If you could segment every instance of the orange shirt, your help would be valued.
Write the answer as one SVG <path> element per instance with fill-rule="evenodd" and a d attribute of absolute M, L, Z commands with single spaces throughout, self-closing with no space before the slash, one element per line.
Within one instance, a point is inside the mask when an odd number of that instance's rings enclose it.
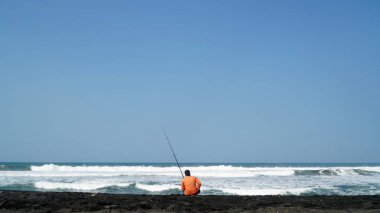
<path fill-rule="evenodd" d="M 196 193 L 200 188 L 201 187 L 201 183 L 199 179 L 197 177 L 193 176 L 185 176 L 182 180 L 181 187 L 182 185 L 182 190 L 184 190 L 184 194 L 187 195 L 192 195 Z"/>

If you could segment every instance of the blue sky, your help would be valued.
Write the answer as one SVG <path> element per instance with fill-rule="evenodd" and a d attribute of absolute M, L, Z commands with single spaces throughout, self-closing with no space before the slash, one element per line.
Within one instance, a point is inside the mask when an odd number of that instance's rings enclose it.
<path fill-rule="evenodd" d="M 168 1 L 36 1 L 0 0 L 0 161 L 173 162 L 172 156 L 161 129 L 165 126 L 178 157 L 181 162 L 380 162 L 380 12 L 380 1 L 372 0 L 252 1 Z"/>

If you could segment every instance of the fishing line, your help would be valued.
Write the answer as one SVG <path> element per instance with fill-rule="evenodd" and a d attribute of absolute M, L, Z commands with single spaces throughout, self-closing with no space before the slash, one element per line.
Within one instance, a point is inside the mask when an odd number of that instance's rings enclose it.
<path fill-rule="evenodd" d="M 162 128 L 168 143 L 170 147 L 172 152 L 177 164 L 183 178 L 184 178 L 184 176 L 179 163 L 177 159 L 174 151 L 172 147 L 171 143 L 167 134 L 164 128 Z"/>

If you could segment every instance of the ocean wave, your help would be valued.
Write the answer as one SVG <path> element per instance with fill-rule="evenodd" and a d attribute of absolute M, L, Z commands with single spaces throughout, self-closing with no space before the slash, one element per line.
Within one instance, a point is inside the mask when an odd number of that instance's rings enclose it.
<path fill-rule="evenodd" d="M 148 184 L 136 183 L 136 188 L 137 188 L 148 191 L 155 192 L 163 191 L 167 190 L 176 189 L 180 189 L 180 185 L 170 184 Z"/>
<path fill-rule="evenodd" d="M 380 174 L 380 172 L 374 171 L 363 170 L 359 169 L 356 169 L 353 171 L 360 175 L 369 176 L 376 175 Z"/>
<path fill-rule="evenodd" d="M 377 170 L 370 171 L 362 169 L 344 168 L 330 168 L 328 169 L 319 169 L 301 170 L 297 170 L 295 171 L 295 175 L 304 176 L 344 176 L 361 175 L 365 176 L 374 175 L 380 174 Z"/>
<path fill-rule="evenodd" d="M 90 181 L 66 182 L 60 182 L 40 181 L 33 184 L 37 188 L 47 190 L 57 190 L 61 189 L 62 190 L 67 189 L 65 190 L 86 191 L 91 191 L 108 188 L 112 187 L 115 188 L 119 188 L 132 187 L 130 190 L 138 189 L 151 192 L 160 192 L 175 189 L 180 190 L 180 184 L 153 184 L 137 183 L 133 184 L 129 183 L 114 183 L 102 181 Z"/>
<path fill-rule="evenodd" d="M 210 165 L 195 164 L 183 166 L 182 170 L 188 169 L 202 181 L 202 194 L 251 195 L 327 195 L 334 194 L 345 195 L 380 194 L 380 166 L 296 166 L 280 166 L 276 167 L 233 165 Z M 59 191 L 82 191 L 112 193 L 141 194 L 181 194 L 180 183 L 182 177 L 174 164 L 168 165 L 116 164 L 91 164 L 87 165 L 77 164 L 37 164 L 32 165 L 28 164 L 16 165 L 1 163 L 9 168 L 0 172 L 0 190 L 36 190 Z"/>
<path fill-rule="evenodd" d="M 180 192 L 180 184 L 172 184 L 158 183 L 154 184 L 142 183 L 136 183 L 132 184 L 128 183 L 112 183 L 100 181 L 86 181 L 67 183 L 69 182 L 57 182 L 41 181 L 34 183 L 34 186 L 39 189 L 48 190 L 63 190 L 86 191 L 98 191 L 102 189 L 106 189 L 112 187 L 115 189 L 124 189 L 124 192 L 127 193 L 132 192 L 137 190 L 141 190 L 145 191 L 149 193 L 154 193 L 167 191 L 174 190 Z M 246 195 L 298 195 L 312 191 L 312 188 L 283 188 L 279 189 L 271 188 L 251 188 L 249 187 L 237 189 L 239 188 L 219 187 L 218 188 L 212 187 L 213 188 L 207 187 L 202 187 L 202 192 L 207 194 L 207 191 L 211 191 L 214 190 L 222 192 L 223 194 Z"/>
<path fill-rule="evenodd" d="M 179 174 L 178 167 L 173 166 L 169 167 L 143 166 L 70 166 L 50 164 L 46 164 L 41 166 L 31 166 L 31 171 L 35 172 L 54 173 L 86 173 L 90 175 L 92 173 L 98 173 L 120 175 L 146 175 L 169 176 L 178 176 Z M 186 169 L 190 169 L 194 175 L 201 177 L 252 177 L 261 175 L 264 176 L 289 176 L 294 174 L 293 170 L 285 168 L 277 168 L 243 167 L 238 167 L 230 166 L 221 165 L 217 166 L 205 166 L 185 167 Z"/>
<path fill-rule="evenodd" d="M 248 167 L 224 165 L 219 165 L 215 166 L 200 166 L 184 167 L 182 168 L 191 170 L 194 175 L 201 177 L 218 177 L 222 178 L 243 177 L 268 176 L 309 176 L 313 175 L 336 176 L 361 175 L 373 175 L 380 174 L 380 167 Z M 178 167 L 172 166 L 165 167 L 153 166 L 71 166 L 50 164 L 46 164 L 41 166 L 31 166 L 31 171 L 41 174 L 63 175 L 72 174 L 73 176 L 88 175 L 114 176 L 118 175 L 133 176 L 179 176 Z"/>
<path fill-rule="evenodd" d="M 228 188 L 226 189 L 221 189 L 224 193 L 238 195 L 299 195 L 303 193 L 306 193 L 314 189 L 312 188 L 284 188 L 280 189 L 270 188 L 256 188 L 240 189 Z"/>
<path fill-rule="evenodd" d="M 43 172 L 23 171 L 3 171 L 0 173 L 0 177 L 50 177 L 98 177 L 96 176 L 105 177 L 122 176 L 122 175 L 100 172 L 94 172 L 90 173 L 86 172 Z"/>
<path fill-rule="evenodd" d="M 178 173 L 178 168 L 174 166 L 170 167 L 166 167 L 144 166 L 72 166 L 60 165 L 50 164 L 46 164 L 41 166 L 31 166 L 31 171 L 38 172 L 90 172 L 88 173 L 97 172 L 111 173 L 126 174 L 130 173 L 151 174 L 167 172 L 169 173 L 174 172 Z"/>
<path fill-rule="evenodd" d="M 102 181 L 85 181 L 68 183 L 66 182 L 56 182 L 42 181 L 34 183 L 35 188 L 50 190 L 59 189 L 66 189 L 84 191 L 89 191 L 113 186 L 122 187 L 127 187 L 131 185 L 130 183 L 113 183 Z"/>

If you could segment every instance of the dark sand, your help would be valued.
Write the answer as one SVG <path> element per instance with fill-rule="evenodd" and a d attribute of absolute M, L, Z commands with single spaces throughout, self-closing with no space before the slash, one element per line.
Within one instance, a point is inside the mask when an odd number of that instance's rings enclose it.
<path fill-rule="evenodd" d="M 131 195 L 109 194 L 76 193 L 64 192 L 36 192 L 14 191 L 2 191 L 0 194 L 0 212 L 208 212 L 212 211 L 217 212 L 316 212 L 380 212 L 380 195 L 376 196 L 201 196 L 187 197 L 176 195 Z"/>

